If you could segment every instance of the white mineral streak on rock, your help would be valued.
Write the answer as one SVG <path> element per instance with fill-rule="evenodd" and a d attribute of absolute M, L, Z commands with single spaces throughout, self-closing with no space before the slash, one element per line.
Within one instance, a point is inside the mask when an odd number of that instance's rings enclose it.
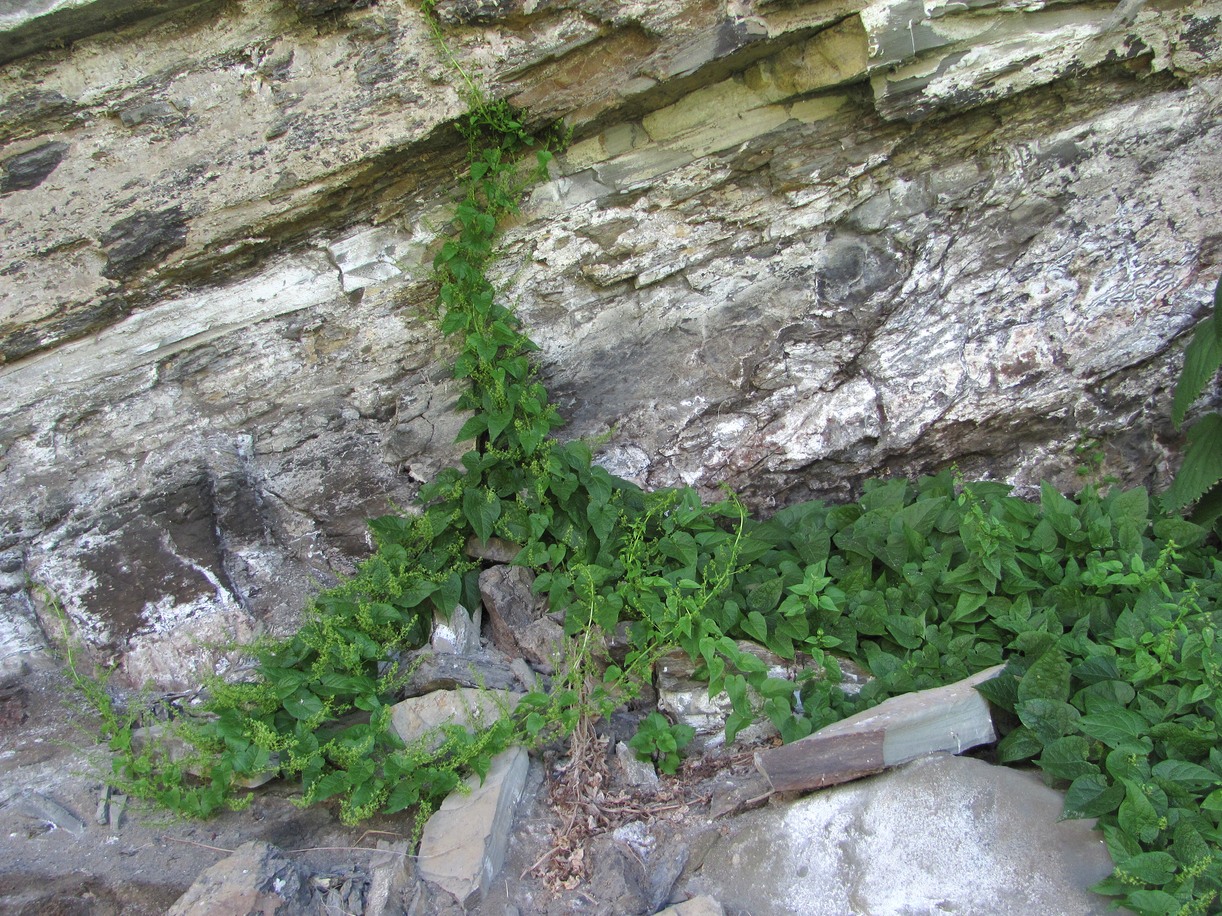
<path fill-rule="evenodd" d="M 409 266 L 419 269 L 424 260 L 425 246 L 436 237 L 433 233 L 425 233 L 422 238 L 391 227 L 367 228 L 327 245 L 327 251 L 340 271 L 343 291 L 349 293 L 399 277 Z"/>
<path fill-rule="evenodd" d="M 42 655 L 47 648 L 47 642 L 28 597 L 25 593 L 0 595 L 0 678 L 6 679 L 22 674 L 27 659 Z"/>
<path fill-rule="evenodd" d="M 321 255 L 296 255 L 256 278 L 194 296 L 166 301 L 151 309 L 140 312 L 90 338 L 79 340 L 13 365 L 0 367 L 0 402 L 4 402 L 6 412 L 32 404 L 52 392 L 62 394 L 64 387 L 85 385 L 99 378 L 112 377 L 168 358 L 185 349 L 197 349 L 218 338 L 231 334 L 275 316 L 297 311 L 333 298 L 342 293 L 335 270 Z"/>
<path fill-rule="evenodd" d="M 868 439 L 877 439 L 881 432 L 876 390 L 868 380 L 857 379 L 829 393 L 819 392 L 804 397 L 799 393 L 781 420 L 765 431 L 766 442 L 774 448 L 779 459 L 772 463 L 778 469 L 793 469 L 833 455 Z"/>
<path fill-rule="evenodd" d="M 230 600 L 222 601 L 202 597 L 186 604 L 174 604 L 167 596 L 155 605 L 145 605 L 144 615 L 149 622 L 148 629 L 127 639 L 123 659 L 123 672 L 132 685 L 152 685 L 161 690 L 185 690 L 195 688 L 207 677 L 227 674 L 242 660 L 240 651 L 224 651 L 223 646 L 248 643 L 255 637 L 255 622 L 250 614 Z"/>

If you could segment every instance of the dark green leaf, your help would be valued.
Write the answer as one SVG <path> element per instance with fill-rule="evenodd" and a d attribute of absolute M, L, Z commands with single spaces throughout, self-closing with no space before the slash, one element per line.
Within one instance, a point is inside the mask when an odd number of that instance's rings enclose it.
<path fill-rule="evenodd" d="M 501 503 L 496 494 L 484 487 L 467 487 L 463 495 L 463 514 L 480 540 L 486 542 L 493 536 L 495 523 L 501 515 Z"/>
<path fill-rule="evenodd" d="M 1141 715 L 1129 709 L 1117 708 L 1108 711 L 1084 716 L 1078 721 L 1078 727 L 1083 733 L 1099 740 L 1110 747 L 1115 747 L 1123 742 L 1145 735 L 1149 729 L 1148 723 Z"/>
<path fill-rule="evenodd" d="M 350 785 L 347 772 L 333 772 L 325 775 L 310 785 L 309 792 L 310 801 L 316 802 L 324 800 L 346 791 Z"/>
<path fill-rule="evenodd" d="M 767 641 L 767 623 L 763 615 L 753 609 L 741 623 L 741 629 L 758 642 L 762 644 Z"/>
<path fill-rule="evenodd" d="M 1008 667 L 994 677 L 977 685 L 975 689 L 993 705 L 1007 711 L 1014 711 L 1018 699 L 1017 690 L 1018 680 Z"/>
<path fill-rule="evenodd" d="M 303 720 L 311 718 L 323 710 L 324 704 L 320 698 L 311 692 L 303 689 L 284 701 L 284 708 L 296 719 Z"/>
<path fill-rule="evenodd" d="M 1079 818 L 1098 817 L 1116 810 L 1125 797 L 1125 787 L 1120 784 L 1110 784 L 1106 777 L 1101 774 L 1095 773 L 1077 777 L 1066 792 L 1063 815 L 1067 818 Z"/>
<path fill-rule="evenodd" d="M 998 758 L 1001 762 L 1014 762 L 1030 758 L 1041 751 L 1043 745 L 1037 736 L 1027 726 L 1019 726 L 1013 730 L 1000 741 L 997 748 Z"/>
<path fill-rule="evenodd" d="M 470 417 L 464 424 L 457 435 L 455 441 L 461 442 L 477 438 L 478 436 L 487 431 L 487 419 L 485 415 L 481 414 L 477 414 Z"/>
<path fill-rule="evenodd" d="M 1177 427 L 1181 424 L 1188 409 L 1201 394 L 1217 372 L 1222 361 L 1222 338 L 1217 327 L 1219 320 L 1216 313 L 1203 321 L 1197 328 L 1185 352 L 1184 365 L 1176 385 L 1171 411 L 1172 419 Z"/>
<path fill-rule="evenodd" d="M 1159 819 L 1156 810 L 1138 782 L 1126 779 L 1124 783 L 1125 789 L 1125 798 L 1119 807 L 1118 820 L 1120 828 L 1143 843 L 1151 843 L 1159 834 Z"/>
<path fill-rule="evenodd" d="M 1173 782 L 1193 790 L 1202 790 L 1222 783 L 1222 776 L 1200 765 L 1185 760 L 1169 759 L 1160 762 L 1153 767 L 1152 772 L 1155 777 Z"/>
<path fill-rule="evenodd" d="M 1145 916 L 1176 916 L 1184 911 L 1183 903 L 1167 891 L 1143 889 L 1129 892 L 1123 901 L 1126 907 Z"/>
<path fill-rule="evenodd" d="M 1192 521 L 1197 524 L 1204 526 L 1215 525 L 1222 517 L 1222 485 L 1215 485 L 1208 490 L 1196 503 L 1191 513 Z"/>
<path fill-rule="evenodd" d="M 1222 479 L 1222 413 L 1210 413 L 1200 418 L 1188 431 L 1188 443 L 1182 464 L 1171 486 L 1164 495 L 1164 502 L 1170 509 L 1181 509 L 1200 499 Z"/>
<path fill-rule="evenodd" d="M 1054 777 L 1071 781 L 1085 775 L 1098 774 L 1099 768 L 1088 760 L 1089 742 L 1081 736 L 1070 735 L 1065 737 L 1058 738 L 1047 745 L 1037 762 L 1042 771 Z"/>
<path fill-rule="evenodd" d="M 770 613 L 775 610 L 780 601 L 784 586 L 784 580 L 778 576 L 767 580 L 756 587 L 747 596 L 747 605 L 750 610 L 766 614 Z"/>
<path fill-rule="evenodd" d="M 1048 744 L 1063 736 L 1072 734 L 1079 722 L 1079 714 L 1076 708 L 1063 701 L 1035 697 L 1027 700 L 1019 700 L 1015 708 L 1021 722 L 1031 730 L 1043 744 Z"/>
<path fill-rule="evenodd" d="M 607 541 L 619 516 L 618 510 L 614 504 L 591 502 L 587 508 L 587 517 L 593 531 L 600 541 Z"/>
<path fill-rule="evenodd" d="M 1144 528 L 1149 519 L 1149 496 L 1147 491 L 1143 486 L 1115 493 L 1109 500 L 1110 513 L 1113 519 L 1118 522 L 1127 522 Z"/>
<path fill-rule="evenodd" d="M 1018 685 L 1018 700 L 1043 699 L 1061 701 L 1068 700 L 1070 689 L 1070 665 L 1063 652 L 1056 648 L 1052 648 L 1040 655 L 1023 676 Z"/>
<path fill-rule="evenodd" d="M 437 591 L 438 583 L 423 578 L 418 575 L 410 580 L 407 585 L 401 587 L 401 591 L 394 599 L 397 605 L 406 609 L 414 608 Z"/>

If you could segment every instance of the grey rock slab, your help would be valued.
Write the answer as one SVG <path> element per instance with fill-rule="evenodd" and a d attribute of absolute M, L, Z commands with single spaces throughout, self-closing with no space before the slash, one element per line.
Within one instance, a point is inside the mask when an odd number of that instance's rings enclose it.
<path fill-rule="evenodd" d="M 349 293 L 390 280 L 400 275 L 408 264 L 418 266 L 422 260 L 425 245 L 433 236 L 426 233 L 423 239 L 388 227 L 368 228 L 327 245 L 327 251 L 340 271 L 344 292 Z"/>
<path fill-rule="evenodd" d="M 196 5 L 201 0 L 17 0 L 0 6 L 0 64 L 35 52 L 69 43 L 96 33 L 115 29 L 140 20 Z"/>
<path fill-rule="evenodd" d="M 410 672 L 404 691 L 404 696 L 417 696 L 438 691 L 460 688 L 483 688 L 495 690 L 516 689 L 519 679 L 509 663 L 498 653 L 485 650 L 476 655 L 463 656 L 426 649 L 404 654 L 401 660 L 401 669 Z"/>
<path fill-rule="evenodd" d="M 167 912 L 167 916 L 215 916 L 219 914 L 274 913 L 319 914 L 326 912 L 324 897 L 315 890 L 308 873 L 277 848 L 261 841 L 253 841 L 242 845 L 228 857 L 205 871 Z"/>
<path fill-rule="evenodd" d="M 520 545 L 495 536 L 483 541 L 473 535 L 468 540 L 466 546 L 466 552 L 468 556 L 499 564 L 508 564 L 512 562 L 521 550 Z"/>
<path fill-rule="evenodd" d="M 84 821 L 60 803 L 38 792 L 28 791 L 21 795 L 15 804 L 15 809 L 19 814 L 43 823 L 51 829 L 62 829 L 78 837 L 82 837 L 87 829 Z"/>
<path fill-rule="evenodd" d="M 670 906 L 658 912 L 655 916 L 725 916 L 725 909 L 716 899 L 708 895 L 700 895 Z"/>
<path fill-rule="evenodd" d="M 767 802 L 773 793 L 772 787 L 765 776 L 756 771 L 740 775 L 725 772 L 714 780 L 710 790 L 710 816 L 715 819 L 747 810 Z"/>
<path fill-rule="evenodd" d="M 128 802 L 128 795 L 113 795 L 109 802 L 109 806 L 107 823 L 112 831 L 118 830 L 122 825 L 124 816 Z M 239 780 L 238 784 L 250 787 L 248 783 L 244 783 Z"/>
<path fill-rule="evenodd" d="M 380 851 L 369 859 L 370 881 L 365 896 L 365 916 L 396 916 L 403 911 L 398 902 L 411 881 L 408 871 L 409 847 L 407 841 L 390 842 L 378 839 L 375 847 Z"/>
<path fill-rule="evenodd" d="M 514 747 L 493 758 L 487 777 L 481 782 L 477 776 L 468 777 L 463 790 L 452 792 L 429 819 L 422 834 L 418 854 L 419 876 L 449 892 L 463 905 L 481 898 L 503 866 L 515 809 L 525 785 L 530 757 L 524 748 Z"/>
<path fill-rule="evenodd" d="M 459 604 L 447 615 L 435 610 L 433 632 L 430 642 L 434 651 L 440 654 L 450 654 L 464 656 L 473 656 L 480 651 L 480 632 L 482 616 L 481 608 L 477 607 L 471 612 Z"/>
<path fill-rule="evenodd" d="M 566 647 L 566 638 L 562 625 L 548 617 L 543 617 L 530 623 L 516 635 L 517 642 L 523 655 L 536 670 L 546 675 L 550 675 L 563 666 Z"/>
<path fill-rule="evenodd" d="M 0 595 L 0 682 L 24 675 L 30 659 L 46 657 L 48 648 L 46 638 L 40 626 L 27 592 L 21 591 L 14 593 Z"/>
<path fill-rule="evenodd" d="M 639 759 L 631 748 L 624 741 L 616 742 L 615 751 L 615 765 L 621 777 L 628 785 L 656 787 L 659 783 L 659 778 L 653 764 L 648 761 Z"/>
<path fill-rule="evenodd" d="M 730 912 L 745 911 L 761 916 L 801 913 L 805 916 L 905 916 L 916 913 L 988 913 L 997 916 L 1102 916 L 1110 911 L 1109 901 L 1087 890 L 1113 869 L 1101 835 L 1086 821 L 1059 821 L 1064 796 L 1044 785 L 1036 774 L 995 766 L 970 758 L 936 755 L 854 784 L 835 787 L 798 800 L 739 815 L 727 821 L 723 836 L 706 855 L 699 871 L 681 884 L 681 892 L 714 895 Z"/>
<path fill-rule="evenodd" d="M 591 894 L 608 906 L 612 912 L 634 916 L 639 916 L 649 911 L 649 884 L 642 853 L 631 845 L 610 834 L 604 834 L 594 838 L 586 850 L 591 863 L 589 886 Z"/>
<path fill-rule="evenodd" d="M 401 739 L 408 744 L 427 737 L 434 750 L 443 743 L 444 737 L 439 730 L 446 725 L 459 725 L 474 731 L 488 727 L 514 708 L 521 695 L 501 690 L 486 690 L 474 688 L 460 688 L 453 690 L 440 690 L 422 696 L 409 698 L 394 705 L 391 712 L 391 726 Z"/>
<path fill-rule="evenodd" d="M 610 833 L 597 836 L 588 847 L 591 860 L 590 893 L 617 913 L 631 914 L 654 913 L 670 898 L 672 889 L 688 861 L 690 853 L 689 846 L 681 836 L 662 832 L 661 827 L 637 820 L 622 824 Z"/>
<path fill-rule="evenodd" d="M 755 753 L 756 766 L 778 792 L 801 791 L 844 782 L 939 751 L 958 753 L 997 740 L 989 704 L 975 687 L 999 674 L 1005 666 L 997 665 L 950 685 L 893 697 L 877 706 L 830 725 L 805 738 L 777 748 Z"/>
<path fill-rule="evenodd" d="M 519 636 L 537 619 L 536 608 L 538 602 L 531 590 L 535 574 L 525 567 L 497 566 L 485 570 L 479 574 L 479 589 L 488 618 L 492 640 L 498 649 L 512 656 L 524 655 Z"/>

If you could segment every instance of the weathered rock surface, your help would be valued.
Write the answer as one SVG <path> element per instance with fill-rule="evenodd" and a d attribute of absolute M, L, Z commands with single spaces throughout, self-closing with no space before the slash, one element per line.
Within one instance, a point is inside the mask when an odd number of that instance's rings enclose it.
<path fill-rule="evenodd" d="M 406 744 L 429 736 L 431 746 L 435 749 L 443 744 L 444 736 L 439 730 L 444 726 L 462 726 L 473 732 L 488 726 L 515 708 L 520 695 L 503 690 L 489 690 L 474 688 L 460 688 L 452 690 L 440 690 L 401 701 L 392 708 L 390 726 Z"/>
<path fill-rule="evenodd" d="M 682 891 L 711 894 L 730 912 L 746 911 L 763 916 L 786 914 L 884 916 L 920 912 L 994 913 L 1003 916 L 1038 913 L 1050 916 L 1084 916 L 1112 912 L 1106 899 L 1090 893 L 1088 888 L 1111 872 L 1112 865 L 1101 836 L 1085 821 L 1058 821 L 1063 798 L 1032 775 L 966 758 L 937 755 L 855 784 L 830 788 L 796 801 L 740 815 L 731 821 L 725 836 L 704 856 L 700 870 L 679 887 Z"/>
<path fill-rule="evenodd" d="M 845 782 L 937 752 L 960 753 L 997 740 L 990 706 L 975 686 L 997 676 L 1006 666 L 997 665 L 952 684 L 893 697 L 870 709 L 827 726 L 801 740 L 755 753 L 755 764 L 776 792 L 804 791 Z"/>
<path fill-rule="evenodd" d="M 725 916 L 725 910 L 718 901 L 707 895 L 701 895 L 671 906 L 658 912 L 657 916 Z"/>
<path fill-rule="evenodd" d="M 526 688 L 503 656 L 486 651 L 474 656 L 459 656 L 446 652 L 434 652 L 428 649 L 406 654 L 399 664 L 411 673 L 403 689 L 406 696 L 426 694 L 434 691 L 480 687 L 496 690 L 521 690 Z"/>
<path fill-rule="evenodd" d="M 260 841 L 252 841 L 241 846 L 230 856 L 205 871 L 186 893 L 168 911 L 167 916 L 201 916 L 224 913 L 279 913 L 322 914 L 326 912 L 323 895 L 310 883 L 309 874 L 275 847 Z"/>
<path fill-rule="evenodd" d="M 484 76 L 493 92 L 574 127 L 574 143 L 505 235 L 498 276 L 542 348 L 543 369 L 575 437 L 614 432 L 598 460 L 645 485 L 730 482 L 762 509 L 814 495 L 845 496 L 865 474 L 926 472 L 956 460 L 966 475 L 1075 483 L 1073 446 L 1096 439 L 1104 472 L 1127 482 L 1165 482 L 1179 442 L 1166 417 L 1183 334 L 1205 310 L 1220 256 L 1222 110 L 1217 0 L 1117 9 L 1072 1 L 1032 10 L 1005 3 L 929 4 L 882 0 L 606 3 L 602 1 L 438 3 L 454 52 Z M 413 2 L 217 3 L 30 0 L 0 13 L 0 405 L 0 550 L 18 555 L 21 584 L 3 599 L 3 646 L 30 644 L 28 578 L 58 596 L 79 636 L 130 679 L 170 685 L 235 661 L 206 647 L 216 634 L 288 627 L 311 591 L 345 573 L 369 548 L 362 520 L 400 504 L 458 455 L 448 352 L 429 316 L 428 262 L 446 223 L 461 147 L 451 127 L 464 103 Z M 170 628 L 192 633 L 199 644 L 164 667 L 149 663 Z"/>
<path fill-rule="evenodd" d="M 606 834 L 596 837 L 589 846 L 592 863 L 591 885 L 597 888 L 606 905 L 614 912 L 634 916 L 656 912 L 669 897 L 673 886 L 688 859 L 688 850 L 685 844 L 672 836 L 669 843 L 662 844 L 641 821 L 634 821 Z"/>
<path fill-rule="evenodd" d="M 433 631 L 430 642 L 435 653 L 468 656 L 475 656 L 481 649 L 480 632 L 482 617 L 482 608 L 478 606 L 470 612 L 460 604 L 448 615 L 443 615 L 438 612 L 434 614 Z"/>
<path fill-rule="evenodd" d="M 463 905 L 482 897 L 503 866 L 515 809 L 526 781 L 529 759 L 525 749 L 516 746 L 494 757 L 486 778 L 481 781 L 477 775 L 468 779 L 464 790 L 451 793 L 425 825 L 419 848 L 419 874 L 424 879 L 438 885 L 451 894 Z"/>
<path fill-rule="evenodd" d="M 58 802 L 38 792 L 25 792 L 16 802 L 14 807 L 16 812 L 39 823 L 52 830 L 63 830 L 79 838 L 83 836 L 86 830 L 86 825 L 79 817 Z"/>
<path fill-rule="evenodd" d="M 539 620 L 540 601 L 531 592 L 535 574 L 525 567 L 494 566 L 481 572 L 479 578 L 479 587 L 484 607 L 488 616 L 491 639 L 497 648 L 511 657 L 525 657 L 534 664 L 550 668 L 553 660 L 547 656 L 555 633 Z"/>

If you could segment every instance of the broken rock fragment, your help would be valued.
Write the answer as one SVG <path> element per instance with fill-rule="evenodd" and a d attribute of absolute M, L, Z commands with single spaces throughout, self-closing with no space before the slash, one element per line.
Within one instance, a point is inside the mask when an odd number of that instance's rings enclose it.
<path fill-rule="evenodd" d="M 845 782 L 938 752 L 961 753 L 968 749 L 997 740 L 989 705 L 975 687 L 999 674 L 1005 665 L 997 665 L 953 684 L 894 697 L 873 708 L 833 724 L 791 744 L 755 753 L 756 765 L 777 792 L 802 791 Z"/>
<path fill-rule="evenodd" d="M 497 566 L 484 570 L 479 577 L 479 588 L 485 611 L 488 615 L 491 637 L 496 647 L 512 657 L 519 657 L 524 654 L 518 637 L 536 620 L 535 608 L 536 599 L 531 590 L 534 580 L 534 573 L 523 567 Z"/>
<path fill-rule="evenodd" d="M 449 892 L 464 906 L 481 899 L 503 866 L 515 809 L 525 785 L 529 762 L 527 750 L 515 746 L 493 758 L 487 777 L 481 782 L 478 776 L 469 777 L 463 789 L 451 793 L 425 825 L 419 848 L 419 872 L 421 877 Z"/>
<path fill-rule="evenodd" d="M 458 725 L 473 731 L 488 727 L 515 707 L 521 695 L 502 690 L 484 690 L 472 688 L 460 688 L 453 690 L 439 690 L 422 696 L 408 698 L 395 705 L 391 711 L 391 727 L 405 743 L 409 744 L 428 736 L 431 749 L 436 750 L 445 742 L 440 730 L 445 725 Z"/>

